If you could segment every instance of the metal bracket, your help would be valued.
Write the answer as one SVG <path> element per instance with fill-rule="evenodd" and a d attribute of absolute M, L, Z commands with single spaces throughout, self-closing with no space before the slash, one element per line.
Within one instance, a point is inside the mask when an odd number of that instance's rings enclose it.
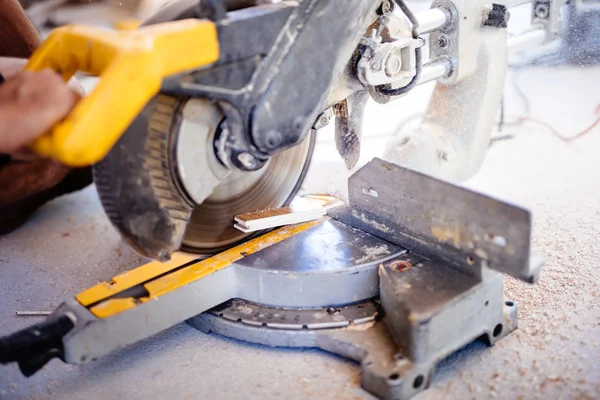
<path fill-rule="evenodd" d="M 378 29 L 373 28 L 369 37 L 362 38 L 360 44 L 363 50 L 357 65 L 357 76 L 359 80 L 365 87 L 394 84 L 398 87 L 408 84 L 416 73 L 416 64 L 415 49 L 424 46 L 424 41 L 420 39 L 414 39 L 406 21 L 390 14 L 380 17 L 378 24 Z"/>
<path fill-rule="evenodd" d="M 550 40 L 558 38 L 562 27 L 562 20 L 561 9 L 565 2 L 564 0 L 534 0 L 532 4 L 532 25 L 541 25 L 546 31 L 546 40 Z"/>
<path fill-rule="evenodd" d="M 537 282 L 541 265 L 535 258 L 530 261 L 531 215 L 528 210 L 509 204 L 412 170 L 376 158 L 349 178 L 349 206 L 332 209 L 329 213 L 335 218 L 388 241 L 433 259 L 444 261 L 467 275 L 483 280 L 486 270 L 491 269 L 530 283 Z"/>
<path fill-rule="evenodd" d="M 503 299 L 503 278 L 499 271 L 532 284 L 538 280 L 541 263 L 530 256 L 531 216 L 527 210 L 375 158 L 349 179 L 349 206 L 334 209 L 329 212 L 334 218 L 409 250 L 403 259 L 380 266 L 380 296 L 387 326 L 394 341 L 401 351 L 395 362 L 391 363 L 390 354 L 378 355 L 375 361 L 363 342 L 363 386 L 383 398 L 408 398 L 428 384 L 432 371 L 440 360 L 478 337 L 485 337 L 490 345 L 517 327 L 517 317 L 514 302 Z M 331 346 L 331 350 L 338 352 L 339 343 Z"/>

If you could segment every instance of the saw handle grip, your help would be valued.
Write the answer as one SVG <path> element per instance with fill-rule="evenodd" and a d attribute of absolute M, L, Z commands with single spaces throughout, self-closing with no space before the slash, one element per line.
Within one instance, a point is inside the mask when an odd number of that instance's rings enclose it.
<path fill-rule="evenodd" d="M 110 150 L 152 97 L 158 93 L 165 77 L 204 66 L 216 61 L 220 55 L 215 24 L 205 20 L 188 19 L 149 26 L 133 31 L 114 31 L 95 27 L 77 26 L 68 26 L 54 30 L 37 51 L 35 51 L 25 69 L 38 72 L 48 67 L 61 75 L 66 82 L 78 71 L 98 76 L 100 80 L 94 90 L 80 101 L 67 117 L 31 144 L 31 148 L 41 155 L 56 159 L 67 165 L 76 167 L 89 165 L 100 161 Z"/>

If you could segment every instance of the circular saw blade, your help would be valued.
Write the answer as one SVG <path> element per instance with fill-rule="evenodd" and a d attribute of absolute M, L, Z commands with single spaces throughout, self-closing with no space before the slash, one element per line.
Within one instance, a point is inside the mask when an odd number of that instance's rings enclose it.
<path fill-rule="evenodd" d="M 314 132 L 302 143 L 275 156 L 260 170 L 252 172 L 234 171 L 221 181 L 209 197 L 201 205 L 196 205 L 181 191 L 182 183 L 174 172 L 177 163 L 173 156 L 183 118 L 182 110 L 188 100 L 160 95 L 148 105 L 105 159 L 94 167 L 96 186 L 105 211 L 126 242 L 141 254 L 154 259 L 166 260 L 170 254 L 179 249 L 200 254 L 212 254 L 224 250 L 261 233 L 247 234 L 233 228 L 233 219 L 235 215 L 287 205 L 291 202 L 302 184 L 311 160 L 315 141 Z M 213 151 L 212 146 L 198 148 L 199 152 Z M 209 171 L 194 170 L 194 175 Z M 208 157 L 208 154 L 198 154 L 198 157 Z M 216 107 L 207 102 L 205 107 Z"/>
<path fill-rule="evenodd" d="M 227 248 L 258 234 L 243 233 L 233 227 L 233 217 L 240 214 L 285 206 L 291 202 L 299 190 L 308 170 L 314 149 L 315 137 L 312 133 L 306 140 L 299 145 L 285 151 L 274 157 L 260 170 L 252 172 L 245 172 L 235 171 L 224 180 L 214 191 L 210 197 L 194 209 L 183 242 L 183 250 L 203 254 L 211 254 Z"/>

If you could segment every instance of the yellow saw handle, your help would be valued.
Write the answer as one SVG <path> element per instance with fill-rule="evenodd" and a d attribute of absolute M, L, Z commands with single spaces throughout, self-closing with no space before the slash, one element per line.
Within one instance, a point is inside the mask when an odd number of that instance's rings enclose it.
<path fill-rule="evenodd" d="M 57 72 L 67 81 L 79 70 L 100 77 L 100 81 L 92 93 L 80 101 L 66 118 L 31 144 L 31 148 L 39 154 L 56 159 L 70 166 L 85 166 L 98 162 L 108 153 L 149 100 L 159 92 L 163 78 L 167 76 L 208 65 L 216 61 L 219 55 L 218 39 L 215 25 L 211 21 L 190 19 L 148 26 L 132 31 L 117 31 L 85 26 L 68 26 L 55 29 L 31 58 L 25 69 L 35 71 L 49 68 Z"/>

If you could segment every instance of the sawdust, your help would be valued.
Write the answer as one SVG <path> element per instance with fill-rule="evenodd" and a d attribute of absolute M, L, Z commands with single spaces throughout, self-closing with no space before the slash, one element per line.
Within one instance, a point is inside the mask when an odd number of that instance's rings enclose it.
<path fill-rule="evenodd" d="M 379 245 L 372 247 L 367 246 L 363 246 L 359 249 L 365 255 L 355 260 L 355 264 L 361 264 L 373 261 L 378 259 L 383 256 L 390 255 L 391 251 L 386 244 Z"/>

